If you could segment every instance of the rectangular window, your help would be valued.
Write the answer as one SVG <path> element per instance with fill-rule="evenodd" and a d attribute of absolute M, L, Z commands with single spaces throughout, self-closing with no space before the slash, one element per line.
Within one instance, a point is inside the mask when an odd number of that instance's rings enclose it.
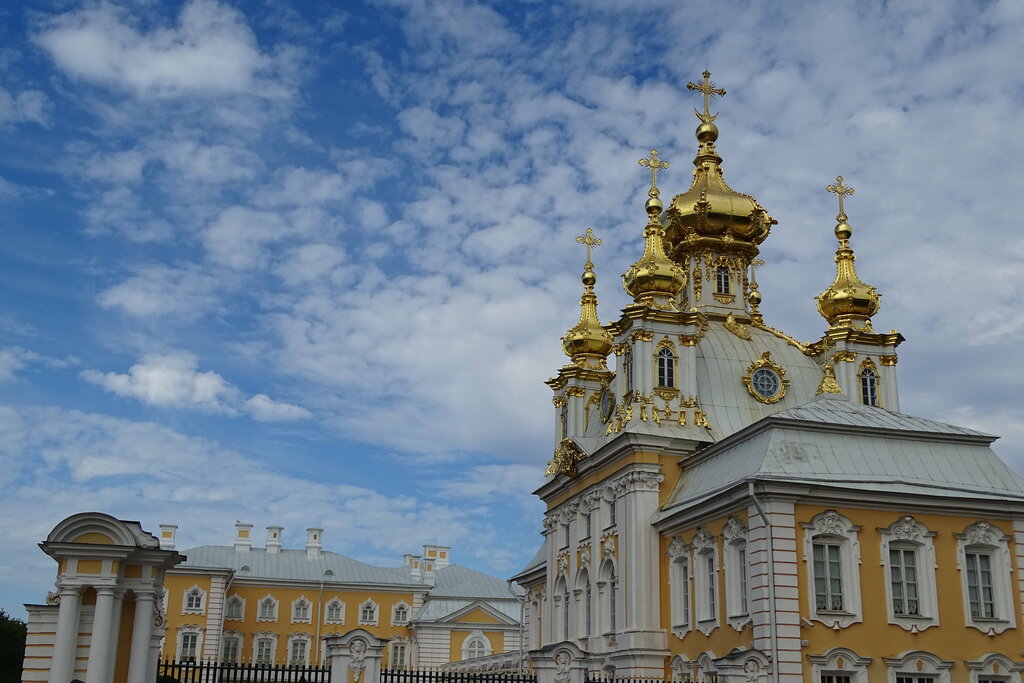
<path fill-rule="evenodd" d="M 897 615 L 907 615 L 920 616 L 920 607 L 918 589 L 916 551 L 912 549 L 891 548 L 889 552 L 890 558 L 890 581 L 893 604 L 893 613 Z"/>
<path fill-rule="evenodd" d="M 588 581 L 586 588 L 585 599 L 586 601 L 584 606 L 585 614 L 585 636 L 589 637 L 592 632 L 592 605 L 591 601 L 592 595 L 592 591 L 590 583 Z"/>
<path fill-rule="evenodd" d="M 935 677 L 930 675 L 896 675 L 896 683 L 935 683 Z"/>
<path fill-rule="evenodd" d="M 715 576 L 714 559 L 713 555 L 708 555 L 705 559 L 707 580 L 706 584 L 708 612 L 706 616 L 707 619 L 713 619 L 716 615 L 716 595 Z"/>
<path fill-rule="evenodd" d="M 394 643 L 392 646 L 390 668 L 396 670 L 404 670 L 405 668 L 406 647 L 404 643 Z"/>
<path fill-rule="evenodd" d="M 581 524 L 580 535 L 581 539 L 589 538 L 590 534 L 591 518 L 591 513 L 588 511 L 582 512 L 580 524 Z"/>
<path fill-rule="evenodd" d="M 291 645 L 291 656 L 290 663 L 294 665 L 305 664 L 307 643 L 303 640 L 294 640 Z"/>
<path fill-rule="evenodd" d="M 266 638 L 257 640 L 256 647 L 256 656 L 255 663 L 260 664 L 272 664 L 272 641 Z"/>
<path fill-rule="evenodd" d="M 689 626 L 690 622 L 690 586 L 689 567 L 688 563 L 683 563 L 680 571 L 681 585 L 680 596 L 681 594 L 681 606 L 682 625 Z"/>
<path fill-rule="evenodd" d="M 224 663 L 237 664 L 239 661 L 239 638 L 230 637 L 223 640 L 223 647 L 222 660 Z"/>
<path fill-rule="evenodd" d="M 817 611 L 842 611 L 844 607 L 843 603 L 841 570 L 840 565 L 841 549 L 840 545 L 832 543 L 813 543 L 813 563 L 816 607 Z"/>
<path fill-rule="evenodd" d="M 966 552 L 968 596 L 972 618 L 996 618 L 992 571 L 991 566 L 991 555 L 986 553 Z"/>
<path fill-rule="evenodd" d="M 851 676 L 847 674 L 841 674 L 823 673 L 820 677 L 820 683 L 851 683 Z"/>
<path fill-rule="evenodd" d="M 617 522 L 616 517 L 616 503 L 614 499 L 609 502 L 609 526 L 611 527 L 615 526 Z"/>
<path fill-rule="evenodd" d="M 194 662 L 196 658 L 198 646 L 198 634 L 192 633 L 184 633 L 181 637 L 181 650 L 179 654 L 179 661 L 186 662 Z"/>
<path fill-rule="evenodd" d="M 737 549 L 737 569 L 739 576 L 739 600 L 740 614 L 749 614 L 748 597 L 748 580 L 747 576 L 748 572 L 747 564 L 746 547 L 744 546 Z"/>

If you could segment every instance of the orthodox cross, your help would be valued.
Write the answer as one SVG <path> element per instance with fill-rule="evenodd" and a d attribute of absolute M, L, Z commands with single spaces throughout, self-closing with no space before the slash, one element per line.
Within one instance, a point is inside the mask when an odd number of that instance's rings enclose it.
<path fill-rule="evenodd" d="M 665 161 L 661 160 L 656 149 L 651 149 L 648 157 L 643 159 L 638 160 L 639 165 L 649 168 L 652 176 L 652 184 L 649 193 L 649 197 L 657 197 L 661 194 L 656 183 L 657 173 L 659 169 L 665 169 L 669 168 L 669 163 Z"/>
<path fill-rule="evenodd" d="M 688 90 L 697 90 L 704 96 L 704 110 L 703 114 L 696 109 L 694 110 L 698 118 L 704 123 L 710 123 L 716 119 L 719 114 L 711 115 L 709 111 L 709 104 L 711 99 L 716 96 L 722 96 L 726 95 L 726 91 L 720 88 L 716 88 L 714 83 L 710 80 L 710 72 L 706 69 L 703 73 L 703 80 L 696 84 L 690 81 L 687 85 Z"/>
<path fill-rule="evenodd" d="M 758 285 L 757 284 L 756 275 L 756 268 L 760 267 L 765 265 L 765 261 L 759 258 L 755 258 L 750 262 L 751 274 L 751 281 L 754 286 Z"/>
<path fill-rule="evenodd" d="M 842 176 L 837 176 L 836 183 L 826 187 L 827 191 L 837 195 L 839 200 L 839 213 L 836 219 L 841 222 L 845 222 L 849 219 L 844 210 L 844 196 L 855 194 L 855 190 L 851 187 L 845 185 L 844 180 Z"/>
<path fill-rule="evenodd" d="M 576 238 L 577 242 L 585 246 L 587 251 L 587 259 L 584 267 L 587 270 L 593 270 L 594 266 L 591 260 L 591 251 L 593 247 L 602 245 L 603 241 L 595 236 L 591 228 L 587 228 L 584 234 Z"/>

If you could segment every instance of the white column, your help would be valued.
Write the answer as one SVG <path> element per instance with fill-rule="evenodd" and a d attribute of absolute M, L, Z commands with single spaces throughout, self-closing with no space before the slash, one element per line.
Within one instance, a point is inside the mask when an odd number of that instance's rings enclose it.
<path fill-rule="evenodd" d="M 57 627 L 54 641 L 54 645 L 49 679 L 50 683 L 68 683 L 73 677 L 74 668 L 77 646 L 81 596 L 81 587 L 75 586 L 63 586 L 59 588 L 60 596 Z"/>
<path fill-rule="evenodd" d="M 135 606 L 127 683 L 147 683 L 149 671 L 150 650 L 153 620 L 153 608 L 154 594 L 147 592 L 136 592 Z"/>
<path fill-rule="evenodd" d="M 112 631 L 116 588 L 112 586 L 96 586 L 96 603 L 93 623 L 86 678 L 86 683 L 109 683 L 111 676 L 111 665 L 110 649 L 112 645 Z"/>
<path fill-rule="evenodd" d="M 113 610 L 113 618 L 111 626 L 111 641 L 112 645 L 109 652 L 109 670 L 112 675 L 115 670 L 118 652 L 119 637 L 123 607 L 123 591 L 118 590 L 115 596 Z"/>

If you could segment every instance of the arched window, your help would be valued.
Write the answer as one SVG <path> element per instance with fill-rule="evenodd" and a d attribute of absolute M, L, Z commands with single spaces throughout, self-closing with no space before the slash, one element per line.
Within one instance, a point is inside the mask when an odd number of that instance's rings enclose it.
<path fill-rule="evenodd" d="M 400 625 L 408 623 L 409 619 L 409 606 L 403 601 L 395 605 L 392 610 L 392 623 L 396 625 Z"/>
<path fill-rule="evenodd" d="M 589 572 L 584 568 L 577 577 L 575 593 L 578 606 L 577 613 L 577 620 L 578 624 L 577 629 L 581 638 L 588 638 L 592 633 L 592 612 L 591 601 L 592 593 Z"/>
<path fill-rule="evenodd" d="M 339 599 L 335 598 L 328 603 L 326 607 L 326 623 L 343 623 L 344 619 L 344 604 Z"/>
<path fill-rule="evenodd" d="M 658 387 L 675 388 L 675 356 L 669 347 L 662 347 L 658 352 L 657 358 L 658 368 Z"/>
<path fill-rule="evenodd" d="M 462 651 L 463 659 L 469 659 L 487 656 L 492 653 L 490 643 L 486 637 L 479 631 L 473 631 L 466 639 L 463 644 Z"/>
<path fill-rule="evenodd" d="M 184 612 L 201 612 L 203 608 L 203 603 L 204 593 L 202 589 L 197 586 L 186 591 L 184 603 Z"/>
<path fill-rule="evenodd" d="M 861 370 L 860 376 L 861 394 L 862 403 L 869 406 L 878 406 L 877 376 L 874 370 L 869 367 L 866 367 Z"/>
<path fill-rule="evenodd" d="M 559 576 L 556 580 L 554 591 L 558 628 L 557 637 L 558 641 L 570 639 L 568 627 L 569 622 L 568 613 L 570 608 L 568 598 L 568 590 L 566 581 L 564 576 Z"/>
<path fill-rule="evenodd" d="M 623 357 L 624 393 L 631 393 L 634 389 L 634 377 L 633 356 L 631 348 L 627 347 L 624 352 Z"/>
<path fill-rule="evenodd" d="M 310 602 L 304 598 L 298 598 L 292 605 L 292 622 L 310 622 Z"/>
<path fill-rule="evenodd" d="M 360 606 L 360 625 L 376 625 L 377 621 L 377 605 L 372 600 L 368 600 Z"/>
<path fill-rule="evenodd" d="M 617 626 L 617 579 L 613 562 L 608 560 L 601 566 L 599 590 L 602 600 L 602 624 L 604 633 L 611 633 L 615 631 Z"/>
<path fill-rule="evenodd" d="M 716 293 L 729 295 L 731 291 L 730 272 L 728 267 L 724 266 L 719 266 L 716 271 Z"/>
<path fill-rule="evenodd" d="M 225 618 L 229 620 L 242 620 L 244 616 L 244 603 L 241 597 L 234 595 L 227 600 L 225 612 Z"/>
<path fill-rule="evenodd" d="M 260 601 L 257 619 L 259 621 L 276 621 L 277 617 L 277 600 L 270 596 L 268 596 Z"/>

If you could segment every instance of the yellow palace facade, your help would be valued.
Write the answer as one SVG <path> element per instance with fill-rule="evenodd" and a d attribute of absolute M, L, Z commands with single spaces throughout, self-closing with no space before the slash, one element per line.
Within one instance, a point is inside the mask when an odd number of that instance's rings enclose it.
<path fill-rule="evenodd" d="M 526 590 L 527 646 L 532 654 L 560 652 L 563 667 L 581 667 L 591 674 L 675 679 L 709 677 L 753 683 L 1019 683 L 1024 668 L 1021 600 L 1024 582 L 1024 483 L 992 451 L 993 436 L 899 413 L 896 352 L 903 335 L 873 329 L 881 296 L 855 273 L 851 223 L 845 208 L 853 192 L 840 177 L 826 188 L 838 198 L 834 281 L 816 299 L 826 327 L 819 341 L 802 342 L 768 324 L 760 311 L 759 248 L 776 223 L 753 197 L 734 191 L 725 182 L 710 99 L 726 94 L 705 75 L 689 87 L 703 95 L 692 184 L 664 206 L 657 175 L 669 166 L 654 151 L 639 163 L 651 172 L 641 257 L 624 273 L 623 285 L 633 301 L 608 325 L 598 320 L 591 249 L 601 244 L 590 230 L 577 239 L 587 250 L 579 321 L 561 340 L 570 362 L 547 382 L 553 392 L 555 439 L 546 482 L 536 493 L 547 505 L 543 547 L 515 578 Z"/>
<path fill-rule="evenodd" d="M 395 669 L 437 667 L 460 661 L 500 655 L 518 656 L 521 604 L 506 581 L 451 563 L 449 546 L 424 545 L 422 553 L 405 555 L 403 566 L 380 568 L 323 549 L 323 528 L 309 528 L 304 549 L 283 548 L 283 526 L 267 526 L 265 547 L 252 547 L 252 524 L 237 523 L 233 545 L 192 547 L 181 551 L 187 560 L 167 571 L 164 583 L 165 635 L 160 656 L 175 661 L 210 661 L 277 666 L 324 663 L 323 639 L 361 628 L 386 643 L 383 666 Z M 162 548 L 174 550 L 176 526 L 162 525 L 160 535 Z"/>

